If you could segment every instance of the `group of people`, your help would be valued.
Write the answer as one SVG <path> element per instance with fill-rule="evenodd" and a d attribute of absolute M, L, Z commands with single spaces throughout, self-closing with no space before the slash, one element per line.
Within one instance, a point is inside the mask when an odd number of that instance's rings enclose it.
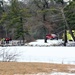
<path fill-rule="evenodd" d="M 45 43 L 47 43 L 47 39 L 53 40 L 56 39 L 58 40 L 58 38 L 56 34 L 47 34 L 45 37 Z"/>
<path fill-rule="evenodd" d="M 2 38 L 1 40 L 1 44 L 6 44 L 4 43 L 9 44 L 9 41 L 13 40 L 10 38 Z"/>

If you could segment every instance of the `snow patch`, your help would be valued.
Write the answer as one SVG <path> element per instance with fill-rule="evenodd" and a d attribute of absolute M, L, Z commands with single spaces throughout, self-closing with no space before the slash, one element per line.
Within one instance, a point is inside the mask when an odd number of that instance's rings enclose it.
<path fill-rule="evenodd" d="M 34 46 L 44 46 L 42 47 L 47 46 L 54 46 L 59 45 L 63 43 L 62 39 L 56 40 L 47 40 L 47 43 L 44 42 L 44 39 L 41 39 L 37 40 L 33 42 L 31 42 L 25 45 Z"/>
<path fill-rule="evenodd" d="M 59 72 L 55 72 L 50 74 L 51 75 L 75 75 L 75 73 L 65 73 Z"/>

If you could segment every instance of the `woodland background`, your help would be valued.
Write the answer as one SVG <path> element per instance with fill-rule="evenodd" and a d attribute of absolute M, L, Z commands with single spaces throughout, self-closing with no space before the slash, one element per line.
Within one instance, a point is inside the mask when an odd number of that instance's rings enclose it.
<path fill-rule="evenodd" d="M 0 38 L 11 37 L 13 39 L 21 39 L 29 41 L 36 39 L 44 39 L 46 34 L 54 33 L 58 35 L 60 39 L 62 36 L 63 31 L 64 33 L 65 27 L 65 20 L 63 20 L 66 19 L 68 25 L 71 30 L 75 29 L 75 0 L 70 0 L 67 2 L 66 2 L 63 0 L 20 0 L 22 1 L 16 0 L 7 0 L 9 1 L 0 0 Z M 65 18 L 63 16 L 64 13 L 65 17 Z M 63 9 L 63 14 L 62 12 Z M 68 27 L 67 28 L 68 30 Z"/>

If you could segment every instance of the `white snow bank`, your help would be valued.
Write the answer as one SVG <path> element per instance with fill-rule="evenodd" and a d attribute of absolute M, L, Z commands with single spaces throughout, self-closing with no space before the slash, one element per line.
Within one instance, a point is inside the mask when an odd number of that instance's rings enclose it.
<path fill-rule="evenodd" d="M 56 40 L 47 40 L 47 43 L 44 42 L 44 39 L 41 39 L 37 40 L 33 42 L 28 43 L 27 45 L 36 46 L 50 46 L 55 45 L 59 45 L 63 43 L 62 39 Z"/>
<path fill-rule="evenodd" d="M 62 41 L 62 39 L 55 40 L 57 39 L 53 40 L 49 40 L 48 38 L 47 43 L 44 42 L 44 39 L 39 39 L 37 40 L 36 41 L 25 44 L 27 46 L 34 46 L 32 47 L 36 46 L 41 47 L 45 47 L 58 46 L 64 46 L 63 43 L 64 45 L 64 41 Z M 70 47 L 72 46 L 73 48 L 75 46 L 75 42 L 73 41 L 68 41 L 66 44 L 67 47 L 71 46 Z"/>

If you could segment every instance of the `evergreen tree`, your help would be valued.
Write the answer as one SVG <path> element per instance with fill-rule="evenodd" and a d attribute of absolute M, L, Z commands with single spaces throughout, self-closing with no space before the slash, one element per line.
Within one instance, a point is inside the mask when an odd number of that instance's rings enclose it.
<path fill-rule="evenodd" d="M 11 3 L 10 7 L 10 10 L 8 14 L 9 26 L 10 27 L 8 28 L 11 32 L 11 28 L 10 30 L 11 26 L 13 30 L 12 31 L 14 30 L 13 34 L 14 33 L 15 33 L 14 37 L 15 35 L 15 39 L 19 39 L 18 38 L 23 40 L 23 44 L 24 43 L 25 37 L 24 36 L 26 32 L 24 29 L 24 25 L 23 20 L 24 18 L 30 16 L 26 14 L 29 14 L 27 13 L 27 9 L 25 8 L 21 8 L 20 6 L 20 2 L 17 0 L 10 0 L 10 5 Z"/>
<path fill-rule="evenodd" d="M 75 30 L 75 1 L 73 1 L 75 0 L 71 1 L 67 7 L 65 8 L 66 12 L 65 12 L 67 19 L 68 25 L 69 23 L 70 28 Z"/>
<path fill-rule="evenodd" d="M 3 38 L 5 34 L 3 33 L 5 33 L 4 29 L 3 22 L 4 21 L 6 17 L 6 12 L 5 14 L 4 10 L 3 6 L 4 8 L 3 4 L 3 0 L 1 0 L 0 3 L 0 37 Z"/>

